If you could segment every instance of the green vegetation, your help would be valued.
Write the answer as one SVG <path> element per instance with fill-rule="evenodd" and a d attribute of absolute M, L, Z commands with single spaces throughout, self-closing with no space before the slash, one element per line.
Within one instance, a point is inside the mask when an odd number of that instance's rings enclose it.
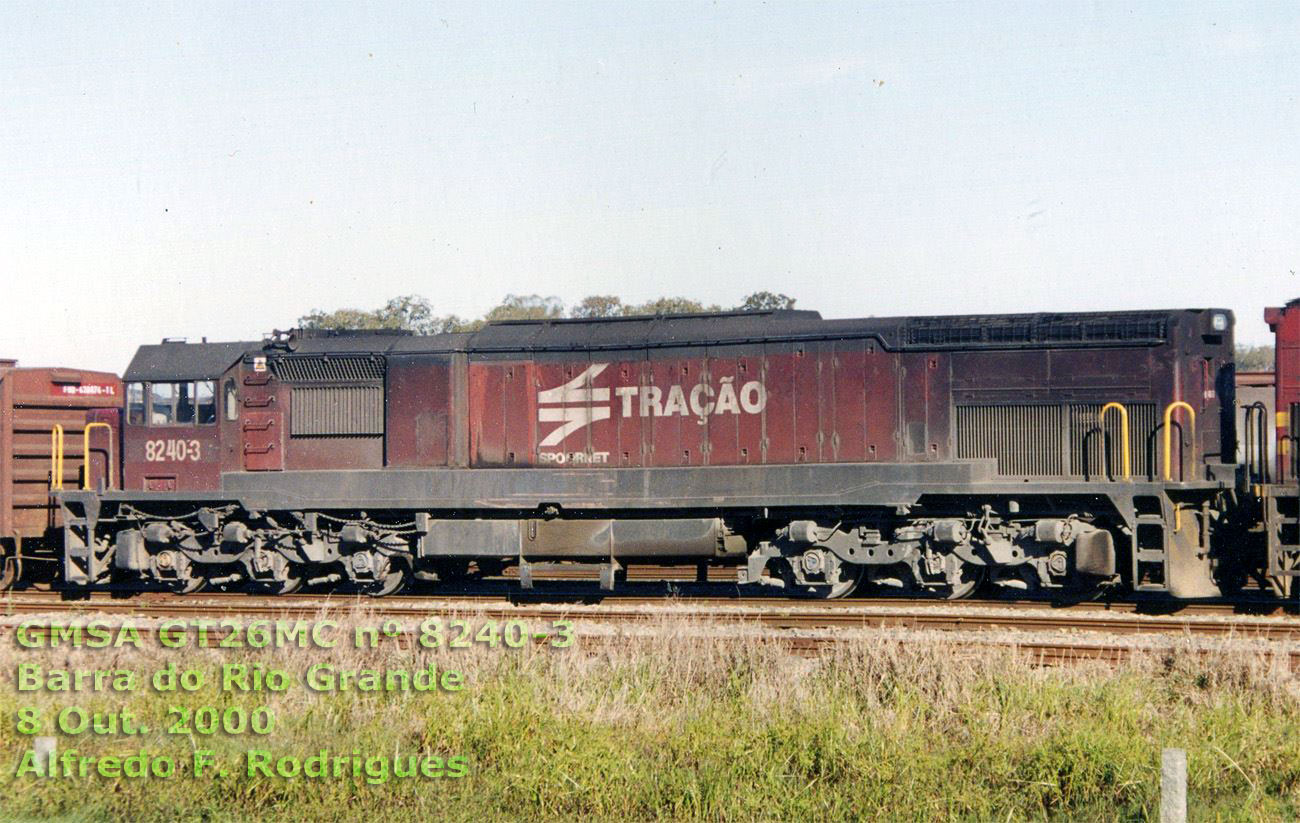
<path fill-rule="evenodd" d="M 372 310 L 344 308 L 331 311 L 315 310 L 299 318 L 296 325 L 301 328 L 322 329 L 410 330 L 420 334 L 430 334 L 476 330 L 489 322 L 508 320 L 528 320 L 562 318 L 595 318 L 623 316 L 677 314 L 722 311 L 723 307 L 682 297 L 663 297 L 638 304 L 625 304 L 618 296 L 598 295 L 586 297 L 567 310 L 559 297 L 511 294 L 479 319 L 467 319 L 452 315 L 437 315 L 427 298 L 416 295 L 399 296 L 390 300 L 382 307 Z M 747 296 L 732 311 L 759 311 L 794 308 L 795 298 L 761 290 Z"/>
<path fill-rule="evenodd" d="M 468 755 L 471 776 L 458 780 L 395 780 L 379 786 L 348 778 L 314 781 L 235 777 L 218 780 L 61 780 L 15 777 L 12 765 L 0 780 L 0 817 L 81 820 L 578 820 L 1145 820 L 1158 809 L 1158 765 L 1161 746 L 1182 746 L 1189 751 L 1191 819 L 1243 821 L 1292 819 L 1300 808 L 1300 708 L 1296 679 L 1284 661 L 1253 653 L 1185 651 L 1132 661 L 1116 671 L 1100 666 L 1034 669 L 1009 649 L 986 649 L 918 635 L 900 644 L 900 631 L 846 644 L 816 660 L 792 656 L 783 645 L 700 624 L 666 622 L 632 636 L 580 637 L 574 649 L 357 652 L 350 650 L 266 653 L 202 651 L 36 652 L 7 647 L 0 707 L 10 719 L 19 706 L 81 705 L 101 710 L 126 707 L 142 718 L 164 716 L 169 705 L 271 705 L 280 724 L 269 738 L 164 736 L 155 730 L 140 738 L 60 739 L 59 746 L 86 754 L 127 753 L 143 748 L 188 760 L 194 748 L 208 747 L 227 760 L 249 747 L 307 756 L 322 748 L 345 752 Z M 222 694 L 209 689 L 192 696 L 15 694 L 12 675 L 19 660 L 62 666 L 129 666 L 145 672 L 170 662 L 203 668 L 252 659 L 299 673 L 324 659 L 336 667 L 437 665 L 465 672 L 467 688 L 453 693 L 311 694 L 297 685 L 281 694 Z M 30 744 L 8 721 L 0 734 L 13 763 Z"/>
<path fill-rule="evenodd" d="M 1238 344 L 1235 349 L 1235 358 L 1238 372 L 1255 371 L 1272 371 L 1275 365 L 1274 358 L 1275 350 L 1273 345 L 1262 345 L 1254 346 Z"/>

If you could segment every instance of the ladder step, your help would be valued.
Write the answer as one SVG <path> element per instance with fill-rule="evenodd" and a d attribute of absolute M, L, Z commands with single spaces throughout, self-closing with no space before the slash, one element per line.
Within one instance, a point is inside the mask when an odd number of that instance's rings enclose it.
<path fill-rule="evenodd" d="M 533 589 L 535 576 L 573 570 L 590 573 L 599 579 L 602 590 L 613 591 L 617 572 L 622 570 L 622 566 L 616 561 L 603 563 L 561 562 L 533 563 L 526 561 L 520 561 L 518 569 L 518 573 L 521 587 L 525 589 Z"/>

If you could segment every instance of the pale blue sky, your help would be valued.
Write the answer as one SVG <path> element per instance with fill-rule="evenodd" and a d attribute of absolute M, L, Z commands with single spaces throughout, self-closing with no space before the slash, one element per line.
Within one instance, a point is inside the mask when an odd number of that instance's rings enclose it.
<path fill-rule="evenodd" d="M 1213 305 L 1237 310 L 1240 339 L 1263 342 L 1262 308 L 1300 295 L 1300 29 L 1300 4 L 811 4 L 35 3 L 0 4 L 0 273 L 5 289 L 0 356 L 122 370 L 136 345 L 166 336 L 253 338 L 315 307 L 374 306 L 399 293 L 423 293 L 443 312 L 477 315 L 510 292 L 555 294 L 571 302 L 589 293 L 617 293 L 632 301 L 676 293 L 727 304 L 758 288 L 787 292 L 828 317 Z"/>

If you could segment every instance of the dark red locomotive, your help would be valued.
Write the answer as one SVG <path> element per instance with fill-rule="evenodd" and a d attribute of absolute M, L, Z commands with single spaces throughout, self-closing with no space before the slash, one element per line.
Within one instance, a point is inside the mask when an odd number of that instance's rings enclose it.
<path fill-rule="evenodd" d="M 190 590 L 211 584 L 286 591 L 306 583 L 391 592 L 411 578 L 517 566 L 526 585 L 543 562 L 580 562 L 610 586 L 626 563 L 650 559 L 738 565 L 740 580 L 818 596 L 840 596 L 864 581 L 885 590 L 961 596 L 983 582 L 1014 592 L 1113 582 L 1188 598 L 1215 594 L 1220 559 L 1212 527 L 1236 482 L 1231 312 L 1223 310 L 826 320 L 805 311 L 499 323 L 477 332 L 426 337 L 367 333 L 280 333 L 265 343 L 143 346 L 127 371 L 121 491 L 62 493 L 67 520 L 66 581 L 83 586 L 146 580 Z"/>

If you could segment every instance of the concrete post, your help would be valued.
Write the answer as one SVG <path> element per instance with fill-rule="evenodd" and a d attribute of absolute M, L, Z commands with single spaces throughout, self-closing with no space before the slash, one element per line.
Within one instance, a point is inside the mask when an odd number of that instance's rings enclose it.
<path fill-rule="evenodd" d="M 1186 751 L 1182 749 L 1167 748 L 1162 751 L 1161 780 L 1160 823 L 1186 823 L 1187 815 L 1187 760 Z"/>
<path fill-rule="evenodd" d="M 35 737 L 33 746 L 35 763 L 38 768 L 38 774 L 43 777 L 49 777 L 56 754 L 56 738 L 52 736 L 45 737 Z"/>

